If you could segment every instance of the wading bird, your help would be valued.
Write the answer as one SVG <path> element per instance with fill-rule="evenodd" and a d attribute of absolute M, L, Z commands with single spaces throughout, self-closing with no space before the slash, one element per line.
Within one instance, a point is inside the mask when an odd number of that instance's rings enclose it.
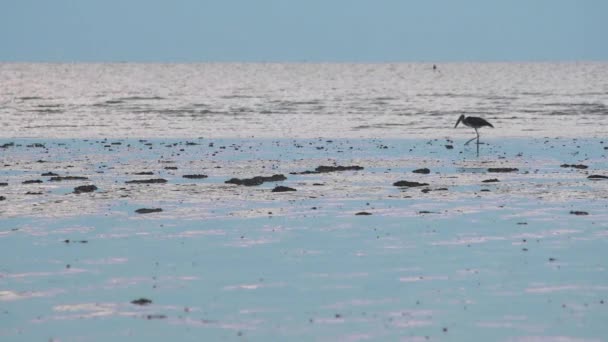
<path fill-rule="evenodd" d="M 473 138 L 466 142 L 465 145 L 469 144 L 473 140 L 477 139 L 477 144 L 479 144 L 479 137 L 478 128 L 485 127 L 483 126 L 488 126 L 494 128 L 494 126 L 484 119 L 479 117 L 465 117 L 465 115 L 461 115 L 458 120 L 455 126 L 455 129 L 461 121 L 465 126 L 466 126 L 474 128 L 476 133 L 476 138 Z"/>

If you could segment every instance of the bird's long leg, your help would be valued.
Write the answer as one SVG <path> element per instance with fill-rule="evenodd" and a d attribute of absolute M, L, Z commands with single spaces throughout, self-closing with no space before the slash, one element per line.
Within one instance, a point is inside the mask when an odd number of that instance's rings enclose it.
<path fill-rule="evenodd" d="M 467 145 L 472 141 L 478 138 L 476 137 L 473 138 L 467 141 L 464 145 Z"/>
<path fill-rule="evenodd" d="M 480 142 L 479 141 L 479 134 L 477 128 L 475 128 L 475 130 L 477 137 L 477 144 L 478 146 Z"/>

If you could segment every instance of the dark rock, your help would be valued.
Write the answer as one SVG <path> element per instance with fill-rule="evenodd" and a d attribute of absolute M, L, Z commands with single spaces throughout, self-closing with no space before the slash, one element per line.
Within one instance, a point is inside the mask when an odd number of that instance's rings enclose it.
<path fill-rule="evenodd" d="M 570 214 L 581 216 L 588 215 L 588 212 L 584 211 L 570 211 Z"/>
<path fill-rule="evenodd" d="M 263 184 L 265 182 L 270 182 L 283 181 L 287 179 L 284 175 L 280 174 L 275 174 L 275 175 L 268 177 L 261 176 L 257 176 L 252 178 L 248 178 L 243 179 L 233 178 L 224 182 L 227 184 L 232 184 L 248 186 L 255 186 Z"/>
<path fill-rule="evenodd" d="M 143 306 L 151 304 L 153 302 L 149 299 L 145 298 L 138 298 L 140 299 L 132 300 L 131 303 L 137 305 L 141 305 Z"/>
<path fill-rule="evenodd" d="M 47 147 L 43 144 L 39 143 L 36 143 L 28 145 L 25 147 L 32 148 L 43 148 Z"/>
<path fill-rule="evenodd" d="M 411 171 L 414 173 L 425 174 L 429 174 L 430 172 L 431 171 L 427 168 L 420 168 L 422 169 L 418 169 Z"/>
<path fill-rule="evenodd" d="M 124 183 L 129 184 L 160 184 L 167 183 L 167 180 L 165 179 L 160 178 L 158 179 L 153 179 L 139 180 L 135 180 L 127 181 Z"/>
<path fill-rule="evenodd" d="M 358 212 L 354 215 L 361 216 L 368 216 L 372 215 L 372 213 L 366 212 Z"/>
<path fill-rule="evenodd" d="M 484 183 L 490 183 L 499 182 L 499 180 L 495 178 L 491 179 L 487 179 L 482 181 Z"/>
<path fill-rule="evenodd" d="M 418 214 L 430 214 L 435 213 L 435 212 L 424 210 L 420 211 L 419 210 Z"/>
<path fill-rule="evenodd" d="M 75 187 L 73 193 L 77 194 L 84 193 L 92 192 L 97 190 L 98 188 L 94 185 L 83 185 L 81 186 Z"/>
<path fill-rule="evenodd" d="M 11 143 L 6 143 L 2 145 L 0 145 L 0 148 L 4 148 L 4 149 L 15 146 L 14 142 L 9 142 Z"/>
<path fill-rule="evenodd" d="M 488 172 L 500 173 L 513 172 L 520 171 L 516 168 L 488 168 Z"/>
<path fill-rule="evenodd" d="M 403 187 L 413 187 L 426 186 L 430 185 L 428 183 L 424 183 L 405 181 L 400 181 L 393 183 L 394 186 Z"/>
<path fill-rule="evenodd" d="M 0 196 L 0 201 L 2 201 L 6 200 L 6 197 L 2 196 Z"/>
<path fill-rule="evenodd" d="M 427 188 L 423 189 L 420 191 L 423 193 L 427 193 L 431 191 L 431 189 Z"/>
<path fill-rule="evenodd" d="M 453 145 L 445 145 L 446 149 L 453 149 L 454 148 Z"/>
<path fill-rule="evenodd" d="M 598 175 L 591 175 L 587 177 L 588 179 L 597 180 L 608 179 L 608 176 Z"/>
<path fill-rule="evenodd" d="M 319 166 L 313 171 L 307 171 L 296 173 L 291 173 L 294 174 L 299 174 L 303 175 L 312 174 L 327 173 L 331 172 L 348 171 L 354 171 L 363 170 L 364 168 L 360 166 Z"/>
<path fill-rule="evenodd" d="M 588 167 L 587 165 L 579 164 L 563 164 L 559 166 L 563 168 L 570 168 L 583 169 L 587 169 Z"/>
<path fill-rule="evenodd" d="M 8 183 L 4 182 L 2 182 L 1 181 L 0 186 L 8 186 Z"/>
<path fill-rule="evenodd" d="M 41 180 L 26 180 L 28 181 L 23 181 L 22 184 L 34 184 L 43 183 L 43 181 Z"/>
<path fill-rule="evenodd" d="M 146 319 L 150 320 L 155 319 L 166 319 L 167 317 L 166 315 L 162 314 L 148 314 L 150 315 L 146 315 Z"/>
<path fill-rule="evenodd" d="M 132 173 L 135 175 L 154 175 L 154 172 L 146 171 L 147 172 L 142 172 Z"/>
<path fill-rule="evenodd" d="M 51 176 L 50 181 L 62 181 L 79 180 L 88 180 L 88 178 L 87 177 L 77 176 L 55 176 L 57 177 L 52 177 Z"/>
<path fill-rule="evenodd" d="M 26 195 L 41 195 L 44 193 L 40 192 L 32 192 L 28 191 L 27 193 L 26 191 Z"/>
<path fill-rule="evenodd" d="M 297 191 L 296 189 L 284 186 L 277 186 L 271 191 L 274 192 L 284 192 Z"/>
<path fill-rule="evenodd" d="M 183 175 L 183 178 L 192 179 L 201 179 L 208 178 L 208 176 L 203 174 L 193 174 L 189 175 Z"/>
<path fill-rule="evenodd" d="M 158 212 L 162 212 L 163 210 L 160 208 L 141 208 L 134 211 L 139 214 L 145 214 Z"/>
<path fill-rule="evenodd" d="M 58 174 L 51 172 L 47 172 L 40 175 L 43 176 L 48 177 L 53 176 L 59 176 Z"/>
<path fill-rule="evenodd" d="M 168 170 L 177 170 L 178 168 L 179 167 L 172 166 L 168 166 L 163 169 Z"/>

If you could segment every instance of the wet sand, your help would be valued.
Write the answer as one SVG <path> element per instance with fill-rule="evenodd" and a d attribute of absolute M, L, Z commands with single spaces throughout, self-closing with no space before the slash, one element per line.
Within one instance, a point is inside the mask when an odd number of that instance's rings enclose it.
<path fill-rule="evenodd" d="M 160 140 L 98 139 L 4 139 L 0 141 L 0 260 L 0 340 L 256 340 L 471 340 L 602 340 L 608 333 L 605 323 L 608 316 L 608 179 L 607 144 L 600 139 L 508 138 L 483 141 L 478 158 L 474 144 L 466 148 L 461 140 L 333 139 L 164 139 Z"/>

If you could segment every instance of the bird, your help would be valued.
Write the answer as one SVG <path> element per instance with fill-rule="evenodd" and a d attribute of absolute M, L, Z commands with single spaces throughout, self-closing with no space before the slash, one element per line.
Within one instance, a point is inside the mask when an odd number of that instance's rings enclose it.
<path fill-rule="evenodd" d="M 465 145 L 469 144 L 473 140 L 477 139 L 477 144 L 479 144 L 479 137 L 478 128 L 485 127 L 483 126 L 488 126 L 494 128 L 494 126 L 490 123 L 484 119 L 479 117 L 475 117 L 469 116 L 470 117 L 465 117 L 465 115 L 461 115 L 458 120 L 454 128 L 456 128 L 461 121 L 465 126 L 466 126 L 474 128 L 476 133 L 476 138 L 473 138 L 466 142 Z"/>

